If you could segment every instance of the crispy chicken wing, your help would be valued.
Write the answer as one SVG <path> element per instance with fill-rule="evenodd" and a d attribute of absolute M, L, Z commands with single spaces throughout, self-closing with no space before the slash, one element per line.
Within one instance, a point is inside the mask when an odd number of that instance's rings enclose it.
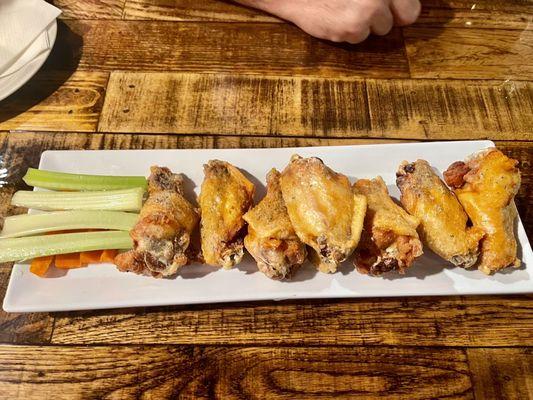
<path fill-rule="evenodd" d="M 176 273 L 178 269 L 189 262 L 189 247 L 191 234 L 199 222 L 199 216 L 192 204 L 187 201 L 183 195 L 183 179 L 181 175 L 172 173 L 168 168 L 153 166 L 148 182 L 148 188 L 149 196 L 141 210 L 139 220 L 130 233 L 134 243 L 133 250 L 117 255 L 114 261 L 120 270 L 158 277 L 170 276 Z"/>
<path fill-rule="evenodd" d="M 393 201 L 389 195 L 386 185 L 381 177 L 372 180 L 360 179 L 354 185 L 354 192 L 366 196 L 368 205 L 360 244 L 356 249 L 354 263 L 359 272 L 372 275 L 378 275 L 393 270 L 398 270 L 401 274 L 410 267 L 415 258 L 422 254 L 422 246 L 416 229 L 420 222 L 418 218 L 410 215 Z"/>
<path fill-rule="evenodd" d="M 246 233 L 246 225 L 243 216 L 253 204 L 254 186 L 236 167 L 226 162 L 217 160 L 211 160 L 204 167 L 205 178 L 202 184 L 199 200 L 201 211 L 201 246 L 204 259 L 207 264 L 228 269 L 240 262 L 244 254 L 243 245 L 243 239 Z"/>
<path fill-rule="evenodd" d="M 478 245 L 483 233 L 478 227 L 468 227 L 468 217 L 460 203 L 454 195 L 436 174 L 425 160 L 418 160 L 412 164 L 405 161 L 401 164 L 397 173 L 397 184 L 401 192 L 401 203 L 410 214 L 418 217 L 421 221 L 419 228 L 422 240 L 428 247 L 443 258 L 458 266 L 465 268 L 471 267 L 476 261 L 478 256 Z"/>
<path fill-rule="evenodd" d="M 281 175 L 281 190 L 287 208 L 288 214 L 296 233 L 300 240 L 311 247 L 310 257 L 320 271 L 328 273 L 336 272 L 339 264 L 343 261 L 353 252 L 359 241 L 366 209 L 366 200 L 365 196 L 354 194 L 349 181 L 347 177 L 330 169 L 318 158 L 303 158 L 296 155 L 292 159 Z"/>
<path fill-rule="evenodd" d="M 517 167 L 518 161 L 509 158 L 495 148 L 492 148 L 474 155 L 463 162 L 457 162 L 451 165 L 444 174 L 446 182 L 453 187 L 458 198 L 476 227 L 480 228 L 486 234 L 481 243 L 481 251 L 479 259 L 478 269 L 487 274 L 492 273 L 509 266 L 519 267 L 520 263 L 516 256 L 517 252 L 517 243 L 514 233 L 514 223 L 517 217 L 517 212 L 514 200 L 520 186 L 520 173 Z"/>
<path fill-rule="evenodd" d="M 305 260 L 307 254 L 305 245 L 298 238 L 290 221 L 280 188 L 280 172 L 273 168 L 267 176 L 267 193 L 260 203 L 245 214 L 244 218 L 248 225 L 248 233 L 244 240 L 245 247 L 256 260 L 259 270 L 269 277 L 275 279 L 284 279 L 290 277 L 295 270 L 301 266 Z"/>

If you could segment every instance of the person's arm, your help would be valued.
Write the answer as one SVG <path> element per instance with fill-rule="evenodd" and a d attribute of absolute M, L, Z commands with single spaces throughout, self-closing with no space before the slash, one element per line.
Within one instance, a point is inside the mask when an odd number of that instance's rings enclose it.
<path fill-rule="evenodd" d="M 384 35 L 388 33 L 394 25 L 402 26 L 413 23 L 419 15 L 421 6 L 419 0 L 235 0 L 236 2 L 265 11 L 293 23 L 309 34 L 318 38 L 339 42 L 359 43 L 367 38 L 369 34 Z"/>

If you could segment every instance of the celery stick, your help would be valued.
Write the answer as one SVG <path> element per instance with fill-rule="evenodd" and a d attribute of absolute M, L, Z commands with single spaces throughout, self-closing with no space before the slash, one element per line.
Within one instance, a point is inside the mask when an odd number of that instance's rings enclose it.
<path fill-rule="evenodd" d="M 132 229 L 139 216 L 138 214 L 118 211 L 58 211 L 40 214 L 26 214 L 7 217 L 5 218 L 2 232 L 0 234 L 0 238 L 7 238 L 29 236 L 55 231 L 83 229 L 95 229 L 118 230 L 128 231 Z"/>
<path fill-rule="evenodd" d="M 147 183 L 146 178 L 142 176 L 117 176 L 95 175 L 74 174 L 50 171 L 29 168 L 23 179 L 28 185 L 38 187 L 54 190 L 59 190 L 84 191 L 125 189 L 135 187 L 147 188 Z"/>
<path fill-rule="evenodd" d="M 106 231 L 102 232 L 90 232 L 35 236 L 31 237 L 3 239 L 0 239 L 0 262 L 20 261 L 37 257 L 78 252 L 85 251 L 112 249 L 130 249 L 133 244 L 128 232 L 120 231 Z"/>
<path fill-rule="evenodd" d="M 142 205 L 142 201 L 144 189 L 140 188 L 132 188 L 130 189 L 103 191 L 81 192 L 59 192 L 37 191 L 19 191 L 14 194 L 12 198 L 11 204 L 24 207 L 50 211 L 59 210 L 104 210 L 127 211 L 139 211 Z"/>

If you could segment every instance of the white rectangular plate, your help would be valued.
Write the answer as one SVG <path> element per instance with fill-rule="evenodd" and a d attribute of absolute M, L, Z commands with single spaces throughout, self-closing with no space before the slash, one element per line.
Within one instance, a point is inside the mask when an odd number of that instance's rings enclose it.
<path fill-rule="evenodd" d="M 405 275 L 389 275 L 385 277 L 370 277 L 358 273 L 348 261 L 338 273 L 330 275 L 319 273 L 309 264 L 304 265 L 290 282 L 271 281 L 258 271 L 252 259 L 248 257 L 237 267 L 229 271 L 196 264 L 184 267 L 176 279 L 156 279 L 117 271 L 113 265 L 92 265 L 87 268 L 59 272 L 55 269 L 54 276 L 44 279 L 30 274 L 27 263 L 14 265 L 3 305 L 5 311 L 14 312 L 62 311 L 124 307 L 262 300 L 363 297 L 526 293 L 533 292 L 533 253 L 520 220 L 517 226 L 519 242 L 519 256 L 524 264 L 518 270 L 509 270 L 489 277 L 479 272 L 454 268 L 425 249 L 425 253 Z M 183 172 L 189 179 L 189 199 L 197 194 L 203 178 L 202 165 L 211 159 L 222 159 L 234 164 L 248 173 L 256 185 L 259 199 L 264 193 L 265 174 L 273 167 L 283 169 L 292 154 L 320 157 L 328 166 L 349 176 L 352 181 L 358 178 L 370 178 L 381 175 L 386 182 L 392 195 L 396 198 L 399 193 L 395 185 L 395 171 L 402 160 L 426 159 L 441 172 L 454 162 L 474 152 L 495 145 L 489 141 L 453 142 L 267 149 L 198 150 L 44 151 L 39 168 L 50 170 L 77 173 L 128 175 L 148 175 L 150 166 L 156 164 L 168 167 L 175 172 Z"/>

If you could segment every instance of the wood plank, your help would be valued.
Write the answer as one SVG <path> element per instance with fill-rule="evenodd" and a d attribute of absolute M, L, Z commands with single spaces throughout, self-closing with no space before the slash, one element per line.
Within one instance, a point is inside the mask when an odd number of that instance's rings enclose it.
<path fill-rule="evenodd" d="M 51 70 L 46 68 L 42 70 L 23 87 L 2 102 L 0 109 L 0 130 L 44 130 L 67 131 L 95 131 L 99 116 L 103 103 L 103 99 L 109 73 L 101 72 L 87 72 L 77 71 L 73 73 L 69 71 Z"/>
<path fill-rule="evenodd" d="M 225 134 L 305 136 L 398 138 L 451 140 L 484 138 L 533 140 L 533 82 L 517 82 L 507 85 L 499 81 L 487 81 L 405 80 L 401 79 L 381 80 L 288 78 L 271 76 L 235 76 L 227 74 L 158 73 L 112 72 L 98 130 L 108 132 L 175 133 L 180 134 Z"/>
<path fill-rule="evenodd" d="M 124 19 L 143 20 L 189 21 L 214 21 L 237 22 L 281 22 L 281 20 L 261 11 L 235 4 L 229 1 L 212 0 L 126 0 L 124 15 Z"/>
<path fill-rule="evenodd" d="M 531 0 L 483 0 L 479 1 L 465 0 L 422 0 L 423 4 L 421 14 L 415 25 L 424 25 L 438 27 L 459 27 L 485 29 L 531 29 L 531 22 L 533 21 L 532 4 Z"/>
<path fill-rule="evenodd" d="M 52 0 L 51 3 L 62 10 L 61 19 L 121 19 L 125 3 L 126 0 Z"/>
<path fill-rule="evenodd" d="M 78 68 L 93 70 L 191 71 L 260 74 L 270 73 L 288 76 L 336 76 L 408 77 L 408 68 L 400 29 L 395 29 L 385 37 L 375 37 L 359 45 L 345 45 L 316 40 L 295 27 L 287 24 L 261 24 L 206 22 L 186 22 L 178 24 L 164 21 L 70 20 L 65 21 L 71 33 L 58 36 L 59 45 L 67 51 L 74 47 L 79 48 L 79 38 L 83 38 Z M 64 58 L 56 57 L 53 62 L 64 64 Z"/>
<path fill-rule="evenodd" d="M 467 352 L 470 369 L 474 385 L 475 399 L 531 399 L 533 392 L 533 352 L 531 348 L 503 348 L 501 349 L 468 349 Z"/>
<path fill-rule="evenodd" d="M 533 345 L 533 302 L 531 297 L 524 296 L 504 297 L 370 299 L 257 303 L 150 308 L 146 309 L 85 312 L 56 313 L 52 343 L 59 344 L 162 344 L 270 344 L 343 345 L 442 346 L 490 346 Z"/>
<path fill-rule="evenodd" d="M 395 399 L 399 398 L 420 399 L 473 399 L 472 386 L 464 351 L 452 349 L 366 348 L 349 347 L 317 348 L 249 348 L 211 347 L 34 347 L 0 346 L 0 383 L 4 397 L 21 399 L 64 398 L 129 398 L 262 399 L 368 399 L 372 398 Z"/>
<path fill-rule="evenodd" d="M 51 337 L 53 324 L 53 318 L 47 313 L 28 314 L 16 313 L 7 313 L 0 309 L 0 343 L 12 343 L 21 344 L 25 343 L 38 344 L 42 344 L 49 343 Z M 0 299 L 4 298 L 11 270 L 11 264 L 4 263 L 0 263 Z M 0 387 L 0 394 L 2 390 Z"/>
<path fill-rule="evenodd" d="M 471 0 L 424 0 L 422 10 L 416 25 L 456 27 L 515 29 L 527 29 L 532 20 L 530 4 L 523 0 L 512 0 L 508 1 L 496 0 L 485 0 L 477 1 L 474 6 Z M 233 4 L 229 1 L 213 0 L 127 0 L 125 5 L 124 14 L 124 19 L 145 20 L 193 21 L 258 22 L 277 22 L 281 23 L 284 21 L 260 11 Z"/>
<path fill-rule="evenodd" d="M 414 138 L 439 139 L 443 140 L 485 138 L 497 140 L 501 139 L 514 140 L 518 139 L 533 140 L 533 82 L 515 82 L 463 80 L 382 80 L 371 79 L 366 81 L 371 120 L 372 134 L 376 136 Z"/>
<path fill-rule="evenodd" d="M 138 132 L 187 133 L 253 134 L 330 136 L 349 135 L 356 132 L 361 136 L 367 133 L 370 126 L 364 81 L 354 81 L 290 78 L 272 78 L 205 74 L 131 73 L 112 73 L 99 130 L 113 132 Z"/>
<path fill-rule="evenodd" d="M 444 28 L 406 27 L 403 31 L 410 68 L 412 78 L 445 78 L 478 79 L 527 80 L 533 79 L 533 65 L 530 61 L 533 57 L 533 30 L 503 30 Z"/>
<path fill-rule="evenodd" d="M 284 23 L 280 19 L 258 10 L 241 6 L 222 0 L 64 0 L 52 0 L 52 3 L 64 11 L 60 19 L 116 19 L 139 20 L 190 21 L 260 22 L 273 22 Z M 532 19 L 531 4 L 530 0 L 479 0 L 474 3 L 470 0 L 424 0 L 422 10 L 417 25 L 443 27 L 462 27 L 488 29 L 530 29 Z"/>

